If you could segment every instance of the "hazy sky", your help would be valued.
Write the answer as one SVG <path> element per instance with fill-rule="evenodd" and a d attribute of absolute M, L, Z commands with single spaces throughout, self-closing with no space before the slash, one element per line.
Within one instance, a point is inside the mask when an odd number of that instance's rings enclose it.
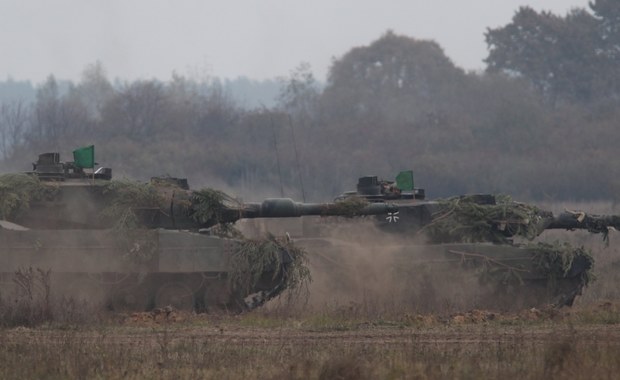
<path fill-rule="evenodd" d="M 549 10 L 562 16 L 573 7 L 587 7 L 588 0 L 318 0 L 311 1 L 281 0 L 0 0 L 0 81 L 9 78 L 39 82 L 52 73 L 59 79 L 78 80 L 87 64 L 100 61 L 111 79 L 169 79 L 173 71 L 192 78 L 214 76 L 232 78 L 240 76 L 261 79 L 285 76 L 302 62 L 309 62 L 318 79 L 323 80 L 333 57 L 340 57 L 353 47 L 367 45 L 390 29 L 396 33 L 420 39 L 433 39 L 443 47 L 447 55 L 459 66 L 466 69 L 481 69 L 487 53 L 483 35 L 487 27 L 502 26 L 509 22 L 520 5 L 528 5 L 538 10 Z"/>

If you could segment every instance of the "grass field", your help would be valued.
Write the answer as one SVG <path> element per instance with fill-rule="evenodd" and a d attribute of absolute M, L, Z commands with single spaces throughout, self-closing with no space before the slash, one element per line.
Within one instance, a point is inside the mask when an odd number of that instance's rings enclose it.
<path fill-rule="evenodd" d="M 513 314 L 501 314 L 485 311 L 473 311 L 446 316 L 405 314 L 392 320 L 353 318 L 327 313 L 289 315 L 281 312 L 260 312 L 237 316 L 222 316 L 156 312 L 112 316 L 104 321 L 74 325 L 44 325 L 34 328 L 20 327 L 0 330 L 0 378 L 172 378 L 349 379 L 402 378 L 455 379 L 503 378 L 536 379 L 542 378 L 613 379 L 620 373 L 620 307 L 610 302 L 596 306 L 566 310 L 529 310 Z"/>

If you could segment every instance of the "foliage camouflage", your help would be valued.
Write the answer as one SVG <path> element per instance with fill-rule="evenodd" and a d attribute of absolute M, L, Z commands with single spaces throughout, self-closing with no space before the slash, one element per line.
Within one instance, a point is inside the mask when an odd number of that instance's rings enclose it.
<path fill-rule="evenodd" d="M 562 279 L 567 278 L 575 260 L 579 260 L 588 263 L 589 267 L 578 276 L 577 281 L 581 286 L 588 286 L 595 277 L 592 271 L 592 266 L 594 262 L 591 252 L 582 247 L 576 248 L 567 243 L 556 242 L 550 243 L 540 242 L 517 246 L 534 255 L 531 268 L 525 267 L 517 262 L 513 264 L 502 261 L 477 252 L 449 251 L 453 254 L 458 254 L 461 258 L 460 264 L 473 267 L 478 269 L 478 279 L 481 284 L 490 284 L 498 291 L 513 291 L 524 285 L 523 275 L 531 275 L 532 268 L 542 278 L 547 278 L 546 291 L 550 294 L 562 295 L 562 290 L 559 285 Z"/>
<path fill-rule="evenodd" d="M 280 252 L 287 251 L 293 260 L 286 270 L 284 288 L 289 291 L 289 295 L 296 294 L 308 284 L 310 277 L 305 251 L 289 242 L 284 243 L 271 236 L 261 239 L 247 239 L 229 223 L 218 223 L 209 231 L 215 235 L 239 240 L 238 247 L 231 256 L 229 262 L 231 269 L 228 277 L 233 288 L 245 294 L 256 284 L 262 273 L 269 268 L 281 268 Z M 152 231 L 143 229 L 132 209 L 158 207 L 162 200 L 154 185 L 130 181 L 112 181 L 105 185 L 104 195 L 108 197 L 108 204 L 104 210 L 104 216 L 116 218 L 115 229 L 119 230 L 117 242 L 126 248 L 126 256 L 129 260 L 139 263 L 149 261 L 157 248 Z M 221 213 L 232 206 L 241 206 L 237 200 L 221 191 L 208 188 L 192 191 L 191 204 L 186 205 L 190 216 L 199 223 L 221 220 Z M 282 274 L 276 271 L 273 278 Z"/>
<path fill-rule="evenodd" d="M 129 180 L 114 180 L 102 184 L 102 193 L 105 198 L 105 207 L 98 217 L 114 221 L 113 227 L 114 239 L 115 244 L 125 252 L 123 258 L 132 263 L 137 264 L 147 263 L 153 258 L 157 249 L 157 243 L 154 232 L 143 228 L 141 223 L 135 212 L 136 208 L 158 208 L 162 200 L 155 187 L 150 184 Z"/>
<path fill-rule="evenodd" d="M 32 202 L 52 199 L 57 192 L 57 186 L 53 184 L 43 183 L 36 177 L 25 174 L 5 174 L 0 176 L 0 219 L 6 219 L 13 218 L 18 215 L 20 211 L 27 210 Z"/>
<path fill-rule="evenodd" d="M 335 202 L 324 207 L 323 214 L 327 216 L 330 215 L 349 217 L 359 216 L 361 211 L 364 207 L 368 206 L 369 202 L 365 198 L 361 197 L 354 196 L 352 197 L 348 197 L 343 200 Z"/>
<path fill-rule="evenodd" d="M 541 234 L 553 218 L 552 214 L 535 206 L 512 201 L 509 196 L 496 196 L 496 204 L 480 204 L 475 202 L 473 197 L 462 196 L 439 201 L 440 209 L 433 217 L 433 221 L 422 229 L 432 243 L 478 243 L 513 244 L 512 236 L 532 240 Z M 560 279 L 566 279 L 575 260 L 580 260 L 583 264 L 587 263 L 586 268 L 579 276 L 578 281 L 581 286 L 587 286 L 593 278 L 592 267 L 594 260 L 589 252 L 582 247 L 576 248 L 567 243 L 546 243 L 540 242 L 524 245 L 514 245 L 534 254 L 532 264 L 539 275 L 547 279 L 547 291 L 551 294 L 562 294 L 559 287 Z M 479 279 L 482 283 L 491 283 L 498 289 L 511 289 L 525 284 L 521 276 L 530 270 L 519 265 L 508 264 L 485 255 L 473 252 L 453 252 L 461 255 L 464 263 L 468 263 L 480 268 Z M 589 232 L 601 232 L 600 226 L 588 226 Z"/>
<path fill-rule="evenodd" d="M 285 273 L 284 289 L 288 290 L 289 297 L 298 296 L 300 291 L 306 289 L 311 279 L 310 271 L 307 266 L 307 258 L 305 250 L 288 242 L 284 242 L 270 235 L 263 239 L 246 239 L 241 242 L 230 258 L 231 271 L 229 277 L 230 283 L 235 290 L 246 293 L 257 284 L 262 274 L 269 271 L 273 268 L 282 268 L 280 253 L 284 251 L 288 252 L 292 260 Z M 274 279 L 283 273 L 276 271 L 272 274 Z"/>
<path fill-rule="evenodd" d="M 105 198 L 105 207 L 101 213 L 101 217 L 105 218 L 109 218 L 115 221 L 115 229 L 122 229 L 120 230 L 139 228 L 140 223 L 136 215 L 135 210 L 141 208 L 157 208 L 161 205 L 162 197 L 151 184 L 128 180 L 112 180 L 101 185 L 103 189 L 102 193 Z"/>
<path fill-rule="evenodd" d="M 538 236 L 548 224 L 552 214 L 533 205 L 513 202 L 509 196 L 496 197 L 496 205 L 478 204 L 469 196 L 451 198 L 439 201 L 441 210 L 434 215 L 431 223 L 423 228 L 430 241 L 434 243 L 455 243 L 459 242 L 468 243 L 482 242 L 503 243 L 509 243 L 512 241 L 506 236 L 519 236 L 531 240 Z"/>
<path fill-rule="evenodd" d="M 234 204 L 239 207 L 239 202 L 237 202 L 231 197 L 221 191 L 208 188 L 192 191 L 191 205 L 188 205 L 190 216 L 197 222 L 203 224 L 211 222 L 214 222 L 218 224 L 222 222 L 222 213 L 227 209 L 229 209 L 228 205 Z"/>
<path fill-rule="evenodd" d="M 135 213 L 136 208 L 159 208 L 163 199 L 155 185 L 131 180 L 114 180 L 98 185 L 105 200 L 105 206 L 100 216 L 114 221 L 115 242 L 124 248 L 126 259 L 136 263 L 149 262 L 157 249 L 157 243 L 153 236 L 153 231 L 144 228 Z M 311 277 L 306 265 L 305 251 L 291 244 L 279 242 L 272 236 L 262 239 L 251 240 L 243 238 L 240 233 L 229 224 L 219 224 L 213 228 L 216 235 L 241 239 L 239 246 L 231 258 L 232 273 L 230 278 L 235 287 L 244 290 L 251 289 L 264 269 L 279 264 L 280 252 L 287 251 L 293 260 L 287 271 L 286 280 L 286 288 L 293 290 L 303 287 Z M 2 219 L 11 217 L 20 211 L 28 209 L 31 202 L 48 199 L 56 193 L 58 186 L 47 182 L 43 183 L 35 176 L 24 174 L 8 174 L 0 176 L 0 215 Z M 205 223 L 214 220 L 219 220 L 221 211 L 228 207 L 225 202 L 234 203 L 234 199 L 221 191 L 206 188 L 192 192 L 191 203 L 187 205 L 191 217 L 199 223 Z"/>
<path fill-rule="evenodd" d="M 568 274 L 575 259 L 580 258 L 584 259 L 592 263 L 594 262 L 591 252 L 583 247 L 574 248 L 568 243 L 561 243 L 557 241 L 553 243 L 546 243 L 542 242 L 535 244 L 531 244 L 527 247 L 537 252 L 534 258 L 534 263 L 537 269 L 547 277 L 549 282 L 550 286 L 555 286 L 559 280 Z M 584 286 L 589 285 L 595 278 L 593 271 L 589 270 L 583 272 L 580 276 L 580 280 Z"/>

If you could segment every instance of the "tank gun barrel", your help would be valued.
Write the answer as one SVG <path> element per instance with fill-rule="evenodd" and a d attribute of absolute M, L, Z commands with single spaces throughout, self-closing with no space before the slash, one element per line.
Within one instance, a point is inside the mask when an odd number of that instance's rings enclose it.
<path fill-rule="evenodd" d="M 297 217 L 309 215 L 332 216 L 350 216 L 379 215 L 386 214 L 397 211 L 398 207 L 390 203 L 376 203 L 366 204 L 357 208 L 348 208 L 340 207 L 338 202 L 332 203 L 306 203 L 296 202 L 288 198 L 271 198 L 259 203 L 247 203 L 240 209 L 236 216 L 231 214 L 234 220 L 230 220 L 231 222 L 239 219 L 250 218 L 268 218 Z"/>
<path fill-rule="evenodd" d="M 620 230 L 620 215 L 600 215 L 577 211 L 568 211 L 558 214 L 530 205 L 518 202 L 497 202 L 492 195 L 481 194 L 436 201 L 423 201 L 411 204 L 396 203 L 397 211 L 385 218 L 377 218 L 378 226 L 387 231 L 413 235 L 419 232 L 426 234 L 431 241 L 440 243 L 472 241 L 510 243 L 510 238 L 518 236 L 532 240 L 545 231 L 553 229 L 570 230 L 586 230 L 592 233 L 602 233 L 605 237 L 611 228 Z"/>
<path fill-rule="evenodd" d="M 597 232 L 602 233 L 607 232 L 609 228 L 620 229 L 620 215 L 603 215 L 589 214 L 579 211 L 566 211 L 554 217 L 550 223 L 545 229 L 565 229 L 569 230 L 580 229 L 586 229 L 591 232 Z"/>

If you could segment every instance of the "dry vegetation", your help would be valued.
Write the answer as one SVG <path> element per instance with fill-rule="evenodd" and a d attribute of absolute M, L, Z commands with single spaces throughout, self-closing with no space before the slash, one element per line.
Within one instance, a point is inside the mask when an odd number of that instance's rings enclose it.
<path fill-rule="evenodd" d="M 296 378 L 346 379 L 373 378 L 571 378 L 615 378 L 620 368 L 620 335 L 615 327 L 620 319 L 618 304 L 605 304 L 598 307 L 559 312 L 532 310 L 513 315 L 504 315 L 477 311 L 440 318 L 427 315 L 403 315 L 397 320 L 368 320 L 332 314 L 328 312 L 292 315 L 264 312 L 239 316 L 188 315 L 165 312 L 116 317 L 100 324 L 75 327 L 48 326 L 31 329 L 22 327 L 0 330 L 0 377 L 7 378 Z"/>

